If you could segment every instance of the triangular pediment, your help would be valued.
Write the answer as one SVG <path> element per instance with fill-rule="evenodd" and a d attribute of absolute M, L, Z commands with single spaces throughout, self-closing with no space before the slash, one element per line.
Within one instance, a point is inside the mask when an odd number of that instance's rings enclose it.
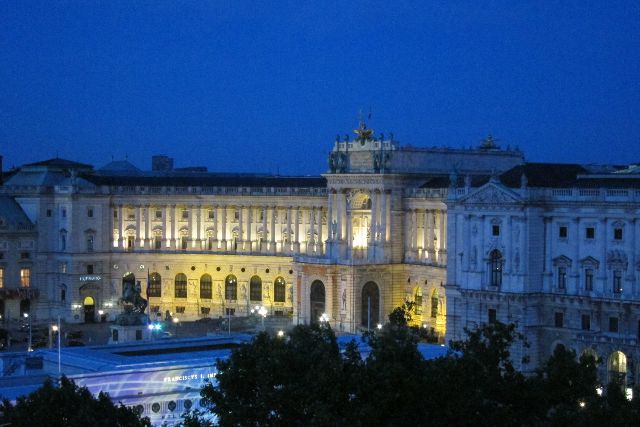
<path fill-rule="evenodd" d="M 459 200 L 462 202 L 469 204 L 482 204 L 493 205 L 516 204 L 522 203 L 521 197 L 513 191 L 501 185 L 494 183 L 488 183 Z"/>

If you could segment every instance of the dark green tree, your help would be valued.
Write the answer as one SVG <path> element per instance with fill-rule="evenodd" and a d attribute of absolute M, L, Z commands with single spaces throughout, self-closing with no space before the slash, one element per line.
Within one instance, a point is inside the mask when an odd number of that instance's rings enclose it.
<path fill-rule="evenodd" d="M 333 331 L 327 326 L 314 325 L 304 326 L 294 327 L 287 337 L 274 337 L 262 332 L 249 344 L 234 351 L 228 360 L 217 361 L 217 385 L 209 384 L 203 388 L 201 395 L 212 412 L 216 415 L 221 426 L 311 426 L 338 425 L 349 412 L 348 379 L 352 369 L 357 369 L 357 363 L 353 360 L 345 367 Z"/>
<path fill-rule="evenodd" d="M 87 426 L 110 427 L 125 426 L 130 427 L 151 425 L 148 418 L 141 418 L 134 409 L 121 404 L 115 405 L 105 393 L 100 393 L 96 399 L 86 387 L 78 387 L 73 381 L 63 376 L 58 387 L 50 380 L 45 381 L 42 387 L 27 396 L 19 397 L 14 405 L 5 399 L 0 406 L 2 425 L 32 427 L 37 425 L 55 427 L 76 427 Z"/>

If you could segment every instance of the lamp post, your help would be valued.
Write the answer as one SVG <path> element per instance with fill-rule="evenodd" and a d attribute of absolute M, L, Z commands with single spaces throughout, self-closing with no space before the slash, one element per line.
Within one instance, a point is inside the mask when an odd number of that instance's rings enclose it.
<path fill-rule="evenodd" d="M 27 350 L 28 352 L 32 352 L 33 351 L 32 344 L 32 325 L 31 318 L 28 313 L 24 312 L 23 315 L 25 319 L 28 319 L 29 325 L 28 345 L 28 349 Z"/>
<path fill-rule="evenodd" d="M 319 321 L 323 324 L 327 324 L 328 321 L 329 323 L 329 316 L 325 313 L 324 313 L 320 316 Z"/>
<path fill-rule="evenodd" d="M 178 335 L 178 325 L 180 321 L 179 318 L 175 317 L 173 317 L 172 322 L 174 323 L 175 327 L 175 336 L 177 339 Z"/>
<path fill-rule="evenodd" d="M 60 376 L 61 372 L 61 335 L 60 320 L 60 316 L 58 316 L 57 320 L 57 324 L 51 326 L 52 331 L 57 333 L 57 340 L 58 360 L 58 373 Z"/>
<path fill-rule="evenodd" d="M 254 313 L 261 316 L 261 324 L 263 332 L 265 330 L 264 321 L 265 318 L 267 314 L 267 309 L 263 306 L 256 305 L 251 311 L 251 313 Z"/>

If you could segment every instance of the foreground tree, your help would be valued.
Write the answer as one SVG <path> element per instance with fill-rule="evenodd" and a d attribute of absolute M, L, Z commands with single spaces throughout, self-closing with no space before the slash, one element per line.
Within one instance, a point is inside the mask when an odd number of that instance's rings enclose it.
<path fill-rule="evenodd" d="M 123 426 L 131 427 L 151 425 L 148 418 L 140 418 L 138 414 L 134 409 L 120 404 L 115 406 L 106 393 L 100 393 L 96 399 L 86 387 L 79 387 L 72 381 L 63 376 L 60 380 L 60 386 L 56 387 L 51 380 L 47 380 L 42 387 L 27 396 L 18 398 L 15 405 L 5 399 L 0 406 L 2 425 L 33 427 L 33 426 L 68 427 L 94 426 L 105 427 Z"/>
<path fill-rule="evenodd" d="M 210 384 L 204 387 L 201 394 L 212 412 L 216 415 L 220 426 L 314 426 L 335 425 L 334 420 L 343 418 L 349 410 L 348 388 L 346 378 L 350 373 L 343 361 L 333 331 L 327 326 L 296 326 L 287 337 L 272 337 L 262 332 L 249 344 L 234 351 L 229 359 L 217 361 L 217 385 Z"/>

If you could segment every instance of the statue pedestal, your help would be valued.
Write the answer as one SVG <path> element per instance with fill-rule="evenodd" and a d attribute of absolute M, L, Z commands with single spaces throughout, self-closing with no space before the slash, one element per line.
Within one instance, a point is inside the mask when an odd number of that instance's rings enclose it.
<path fill-rule="evenodd" d="M 129 343 L 146 340 L 150 340 L 152 331 L 148 329 L 147 325 L 143 324 L 137 325 L 119 325 L 115 324 L 110 326 L 110 333 L 109 344 Z"/>

